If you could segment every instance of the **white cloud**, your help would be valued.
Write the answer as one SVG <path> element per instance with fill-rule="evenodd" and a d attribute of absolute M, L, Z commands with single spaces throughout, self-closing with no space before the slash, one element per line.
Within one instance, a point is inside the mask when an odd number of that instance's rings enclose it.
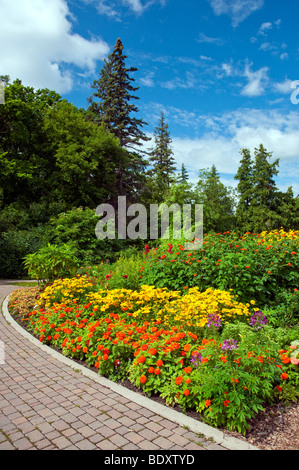
<path fill-rule="evenodd" d="M 145 1 L 139 0 L 84 0 L 85 2 L 90 3 L 95 3 L 97 10 L 99 13 L 117 21 L 121 21 L 121 17 L 120 4 L 128 9 L 137 15 L 143 14 L 148 8 L 154 4 L 159 4 L 164 7 L 166 0 L 149 0 Z"/>
<path fill-rule="evenodd" d="M 268 30 L 271 30 L 273 26 L 271 22 L 264 22 L 261 26 L 258 32 L 258 34 L 265 35 Z"/>
<path fill-rule="evenodd" d="M 20 0 L 0 0 L 0 15 L 2 19 L 0 33 L 0 43 L 6 46 L 1 48 L 0 67 L 2 73 L 10 75 L 11 79 L 20 78 L 25 85 L 29 85 L 35 88 L 49 88 L 61 93 L 69 92 L 72 88 L 74 81 L 74 76 L 71 70 L 71 65 L 81 68 L 83 72 L 94 72 L 97 60 L 103 59 L 109 51 L 108 45 L 103 40 L 88 40 L 79 35 L 72 32 L 71 15 L 65 0 L 32 0 L 28 1 Z"/>
<path fill-rule="evenodd" d="M 142 86 L 151 87 L 155 86 L 155 83 L 153 79 L 154 78 L 154 74 L 153 72 L 149 72 L 146 76 L 140 79 L 140 82 L 144 85 Z"/>
<path fill-rule="evenodd" d="M 285 81 L 277 83 L 274 83 L 273 86 L 274 91 L 283 94 L 291 94 L 293 91 L 292 85 L 293 81 L 289 79 L 286 78 Z"/>
<path fill-rule="evenodd" d="M 248 148 L 253 156 L 255 149 L 262 143 L 268 152 L 273 152 L 273 160 L 279 157 L 279 174 L 277 178 L 277 187 L 284 191 L 291 185 L 296 196 L 299 192 L 299 113 L 296 109 L 290 113 L 283 113 L 274 110 L 242 109 L 217 115 L 197 115 L 164 106 L 163 111 L 171 130 L 174 124 L 173 117 L 175 116 L 178 122 L 180 116 L 185 116 L 185 125 L 195 132 L 200 128 L 202 133 L 199 137 L 187 138 L 172 136 L 172 147 L 178 170 L 183 162 L 189 172 L 191 182 L 196 182 L 198 178 L 198 170 L 204 168 L 210 168 L 214 163 L 221 176 L 221 180 L 226 184 L 234 185 L 233 177 L 236 173 L 241 159 L 240 152 L 241 148 Z M 156 109 L 158 118 L 161 106 L 157 104 L 151 108 Z"/>
<path fill-rule="evenodd" d="M 204 33 L 200 33 L 199 38 L 198 40 L 197 38 L 197 42 L 202 43 L 206 43 L 219 45 L 223 45 L 224 43 L 224 42 L 221 38 L 217 37 L 210 37 L 208 36 Z"/>
<path fill-rule="evenodd" d="M 247 85 L 243 89 L 241 93 L 243 95 L 251 97 L 258 96 L 262 95 L 268 82 L 268 67 L 264 67 L 254 72 L 250 70 L 249 64 L 246 64 L 244 74 L 248 81 Z"/>
<path fill-rule="evenodd" d="M 114 8 L 110 1 L 107 5 L 106 0 L 97 0 L 97 10 L 100 15 L 104 15 L 113 19 L 117 21 L 120 21 L 119 13 L 116 8 Z"/>
<path fill-rule="evenodd" d="M 233 26 L 236 27 L 242 22 L 249 16 L 261 8 L 264 4 L 264 0 L 208 0 L 212 7 L 215 15 L 219 16 L 224 14 L 231 16 Z"/>

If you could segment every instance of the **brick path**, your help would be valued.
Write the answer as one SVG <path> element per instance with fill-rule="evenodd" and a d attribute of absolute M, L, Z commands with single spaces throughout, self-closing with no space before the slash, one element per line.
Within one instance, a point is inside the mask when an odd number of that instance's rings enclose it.
<path fill-rule="evenodd" d="M 172 421 L 143 406 L 139 403 L 104 386 L 76 371 L 31 342 L 6 321 L 1 312 L 0 319 L 0 340 L 4 343 L 5 353 L 5 361 L 0 367 L 0 450 L 31 450 L 36 449 L 87 450 L 91 449 L 110 450 L 164 450 L 170 451 L 226 450 L 223 445 L 217 444 L 193 431 Z M 0 302 L 17 287 L 0 281 Z"/>

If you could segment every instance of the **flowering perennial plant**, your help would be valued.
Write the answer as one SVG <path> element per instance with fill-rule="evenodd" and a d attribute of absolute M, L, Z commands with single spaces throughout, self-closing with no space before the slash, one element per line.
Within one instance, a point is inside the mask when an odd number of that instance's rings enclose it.
<path fill-rule="evenodd" d="M 27 327 L 44 343 L 60 349 L 64 355 L 84 361 L 101 374 L 117 381 L 127 379 L 150 396 L 157 392 L 171 405 L 177 403 L 183 410 L 194 409 L 201 413 L 205 421 L 214 426 L 222 426 L 245 433 L 248 426 L 247 421 L 262 408 L 263 403 L 279 392 L 277 386 L 290 395 L 298 373 L 294 370 L 294 375 L 277 345 L 268 341 L 262 330 L 252 330 L 241 343 L 229 338 L 222 341 L 219 329 L 215 338 L 207 338 L 203 336 L 208 329 L 207 323 L 219 326 L 220 319 L 229 319 L 228 305 L 221 307 L 214 299 L 223 298 L 223 294 L 209 291 L 208 298 L 213 301 L 208 311 L 214 311 L 217 306 L 217 313 L 202 314 L 202 327 L 189 316 L 180 314 L 179 310 L 184 304 L 184 297 L 178 292 L 144 286 L 139 292 L 121 289 L 112 291 L 93 292 L 88 279 L 63 280 L 49 287 L 41 294 L 40 301 L 44 306 L 31 311 L 27 317 Z M 202 300 L 200 292 L 196 289 L 184 296 L 188 301 L 190 311 L 196 312 L 198 297 Z M 249 323 L 250 311 L 238 304 L 242 312 L 248 312 L 241 318 Z M 58 303 L 55 288 L 65 302 Z M 77 294 L 73 291 L 75 285 L 84 291 Z M 78 301 L 79 295 L 84 296 L 85 302 Z M 194 299 L 194 306 L 190 305 L 190 299 Z M 237 308 L 234 302 L 229 308 Z M 176 310 L 175 305 L 181 306 Z"/>

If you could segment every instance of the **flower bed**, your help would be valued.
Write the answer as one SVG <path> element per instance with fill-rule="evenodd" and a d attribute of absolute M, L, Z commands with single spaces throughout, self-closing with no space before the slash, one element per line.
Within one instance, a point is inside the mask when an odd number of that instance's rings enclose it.
<path fill-rule="evenodd" d="M 269 401 L 278 399 L 296 400 L 298 395 L 298 351 L 291 343 L 291 339 L 296 340 L 298 331 L 291 337 L 286 334 L 278 340 L 274 328 L 267 326 L 266 318 L 253 303 L 243 304 L 229 292 L 209 288 L 202 292 L 197 288 L 193 288 L 184 293 L 150 286 L 143 286 L 137 291 L 128 289 L 98 290 L 93 280 L 86 275 L 69 279 L 58 280 L 41 292 L 35 309 L 24 316 L 27 328 L 44 343 L 59 349 L 67 356 L 85 361 L 87 365 L 96 367 L 100 374 L 117 381 L 126 378 L 150 396 L 154 393 L 159 393 L 169 405 L 178 404 L 184 410 L 192 409 L 200 412 L 204 420 L 211 425 L 245 433 L 248 426 L 247 422 Z M 16 307 L 15 300 L 9 306 L 13 314 Z"/>

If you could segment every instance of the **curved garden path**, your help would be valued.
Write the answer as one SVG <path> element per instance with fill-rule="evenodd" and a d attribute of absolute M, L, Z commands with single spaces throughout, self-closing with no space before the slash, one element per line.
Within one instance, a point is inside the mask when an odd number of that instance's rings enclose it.
<path fill-rule="evenodd" d="M 0 304 L 2 303 L 0 318 L 0 345 L 5 352 L 0 357 L 0 450 L 29 450 L 38 449 L 85 450 L 94 449 L 111 451 L 118 450 L 141 450 L 166 451 L 171 454 L 175 451 L 193 452 L 200 450 L 245 450 L 252 448 L 242 441 L 226 436 L 221 432 L 126 389 L 78 365 L 35 340 L 10 317 L 7 307 L 7 296 L 17 288 L 12 281 L 0 281 Z"/>

